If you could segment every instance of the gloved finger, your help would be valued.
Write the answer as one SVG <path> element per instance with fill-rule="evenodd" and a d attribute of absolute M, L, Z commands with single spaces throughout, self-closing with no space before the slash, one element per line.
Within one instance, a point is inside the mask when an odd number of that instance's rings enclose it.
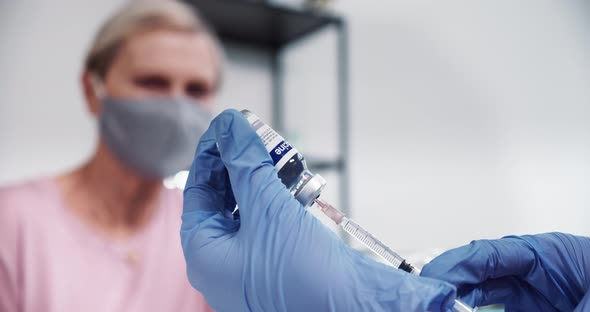
<path fill-rule="evenodd" d="M 217 259 L 209 256 L 211 248 L 215 248 L 224 241 L 231 238 L 239 228 L 239 220 L 233 220 L 231 213 L 236 204 L 229 186 L 229 178 L 218 151 L 213 127 L 210 127 L 202 137 L 198 145 L 195 157 L 189 173 L 184 192 L 181 234 L 181 241 L 186 260 L 189 279 L 192 282 L 200 280 L 213 280 L 206 275 L 215 273 L 213 269 L 218 266 Z M 197 284 L 192 286 L 199 289 Z"/>
<path fill-rule="evenodd" d="M 373 289 L 386 290 L 390 293 L 380 296 L 385 302 L 391 302 L 388 306 L 377 310 L 390 311 L 443 311 L 441 312 L 451 311 L 454 304 L 455 294 L 455 288 L 451 285 L 442 281 L 422 277 L 401 271 L 395 272 L 397 276 L 390 276 L 396 279 L 395 285 L 390 279 L 390 286 L 385 285 L 378 285 Z"/>
<path fill-rule="evenodd" d="M 522 236 L 518 238 L 527 242 L 535 251 L 538 256 L 538 261 L 541 265 L 533 270 L 529 275 L 538 274 L 551 275 L 551 279 L 547 280 L 551 284 L 540 284 L 538 280 L 534 283 L 539 286 L 552 285 L 543 288 L 551 292 L 557 291 L 563 294 L 563 300 L 570 302 L 579 302 L 586 292 L 590 287 L 590 238 L 571 235 L 563 233 L 545 233 L 543 234 Z"/>
<path fill-rule="evenodd" d="M 228 217 L 235 207 L 236 203 L 231 188 L 227 171 L 221 159 L 216 143 L 214 126 L 210 126 L 200 139 L 194 159 L 190 169 L 184 191 L 184 206 L 183 214 L 187 214 L 196 211 L 213 211 L 220 212 Z"/>
<path fill-rule="evenodd" d="M 546 299 L 543 295 L 526 282 L 516 277 L 503 277 L 501 278 L 488 280 L 480 284 L 459 288 L 458 292 L 460 299 L 472 306 L 484 306 L 494 304 L 505 304 L 505 311 L 556 311 L 551 302 Z"/>
<path fill-rule="evenodd" d="M 487 280 L 507 276 L 524 276 L 531 271 L 537 260 L 534 251 L 528 242 L 514 237 L 509 237 L 497 240 L 482 240 L 474 241 L 469 244 L 446 252 L 433 260 L 423 268 L 421 275 L 443 280 L 460 287 L 471 284 L 478 284 Z"/>
<path fill-rule="evenodd" d="M 242 225 L 251 224 L 257 226 L 262 218 L 272 218 L 278 210 L 287 212 L 297 210 L 298 203 L 292 196 L 278 177 L 271 158 L 258 135 L 241 113 L 235 110 L 226 110 L 214 119 L 213 123 L 215 126 L 218 145 L 222 159 L 228 171 L 232 187 L 239 206 L 246 209 L 240 209 L 240 216 L 242 220 Z M 293 209 L 285 208 L 286 203 L 292 205 Z"/>

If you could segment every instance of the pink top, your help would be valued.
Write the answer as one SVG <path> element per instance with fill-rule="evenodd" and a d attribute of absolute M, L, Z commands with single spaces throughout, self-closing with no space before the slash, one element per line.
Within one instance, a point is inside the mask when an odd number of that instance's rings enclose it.
<path fill-rule="evenodd" d="M 183 312 L 213 311 L 207 304 L 202 295 L 191 287 L 187 280 L 179 233 L 182 201 L 180 192 L 164 190 L 160 207 L 151 221 L 140 233 L 126 241 L 116 241 L 100 236 L 66 210 L 55 181 L 50 179 L 44 179 L 11 187 L 0 188 L 0 312 L 52 311 L 69 312 L 117 311 L 126 312 L 162 311 Z"/>

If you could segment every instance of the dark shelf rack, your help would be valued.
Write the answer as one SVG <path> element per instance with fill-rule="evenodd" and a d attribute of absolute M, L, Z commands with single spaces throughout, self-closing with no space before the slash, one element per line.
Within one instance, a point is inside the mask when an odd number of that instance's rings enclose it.
<path fill-rule="evenodd" d="M 348 146 L 349 140 L 348 55 L 348 33 L 346 21 L 341 17 L 325 13 L 307 10 L 284 7 L 258 0 L 183 0 L 187 3 L 195 7 L 208 22 L 224 43 L 237 43 L 243 45 L 252 46 L 270 51 L 271 56 L 272 88 L 272 118 L 273 126 L 280 134 L 284 128 L 283 89 L 283 72 L 280 60 L 284 48 L 289 44 L 327 27 L 335 27 L 337 31 L 337 55 L 338 65 L 337 69 L 338 89 L 339 158 L 335 160 L 315 160 L 307 162 L 311 170 L 332 170 L 340 173 L 340 208 L 345 213 L 349 214 L 349 160 Z"/>
<path fill-rule="evenodd" d="M 343 21 L 338 17 L 305 11 L 296 10 L 269 4 L 265 2 L 257 1 L 233 0 L 186 0 L 195 6 L 213 27 L 220 37 L 225 40 L 272 49 L 278 49 L 294 41 L 331 24 L 341 23 Z"/>

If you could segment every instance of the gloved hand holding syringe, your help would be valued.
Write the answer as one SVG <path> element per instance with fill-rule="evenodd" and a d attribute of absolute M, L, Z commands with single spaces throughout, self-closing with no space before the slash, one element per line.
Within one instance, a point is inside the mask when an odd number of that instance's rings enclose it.
<path fill-rule="evenodd" d="M 321 211 L 344 230 L 346 232 L 357 239 L 373 252 L 385 260 L 391 265 L 406 272 L 419 275 L 420 271 L 407 262 L 399 255 L 359 225 L 347 217 L 341 212 L 325 201 L 318 198 L 315 201 Z M 460 300 L 455 300 L 455 303 L 453 307 L 453 312 L 475 312 L 478 308 L 472 308 Z"/>
<path fill-rule="evenodd" d="M 322 212 L 338 225 L 394 267 L 419 276 L 419 271 L 383 243 L 331 205 L 319 198 L 326 182 L 321 176 L 312 173 L 308 170 L 303 156 L 270 127 L 264 123 L 255 115 L 248 111 L 241 111 L 263 142 L 273 161 L 279 177 L 299 202 L 306 208 L 316 203 Z M 453 312 L 471 312 L 476 310 L 459 300 L 455 300 Z"/>

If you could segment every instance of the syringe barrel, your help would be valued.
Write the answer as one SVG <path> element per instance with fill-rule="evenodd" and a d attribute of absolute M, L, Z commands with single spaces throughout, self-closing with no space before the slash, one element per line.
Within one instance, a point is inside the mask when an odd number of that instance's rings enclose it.
<path fill-rule="evenodd" d="M 416 275 L 420 275 L 420 270 L 414 267 L 399 255 L 355 222 L 345 216 L 335 208 L 328 203 L 320 199 L 316 199 L 315 202 L 319 205 L 321 210 L 334 221 L 334 216 L 337 216 L 336 224 L 339 224 L 344 230 L 366 246 L 373 252 L 381 257 L 394 267 Z M 456 299 L 452 309 L 455 312 L 474 312 L 475 310 L 465 303 L 457 299 Z"/>

